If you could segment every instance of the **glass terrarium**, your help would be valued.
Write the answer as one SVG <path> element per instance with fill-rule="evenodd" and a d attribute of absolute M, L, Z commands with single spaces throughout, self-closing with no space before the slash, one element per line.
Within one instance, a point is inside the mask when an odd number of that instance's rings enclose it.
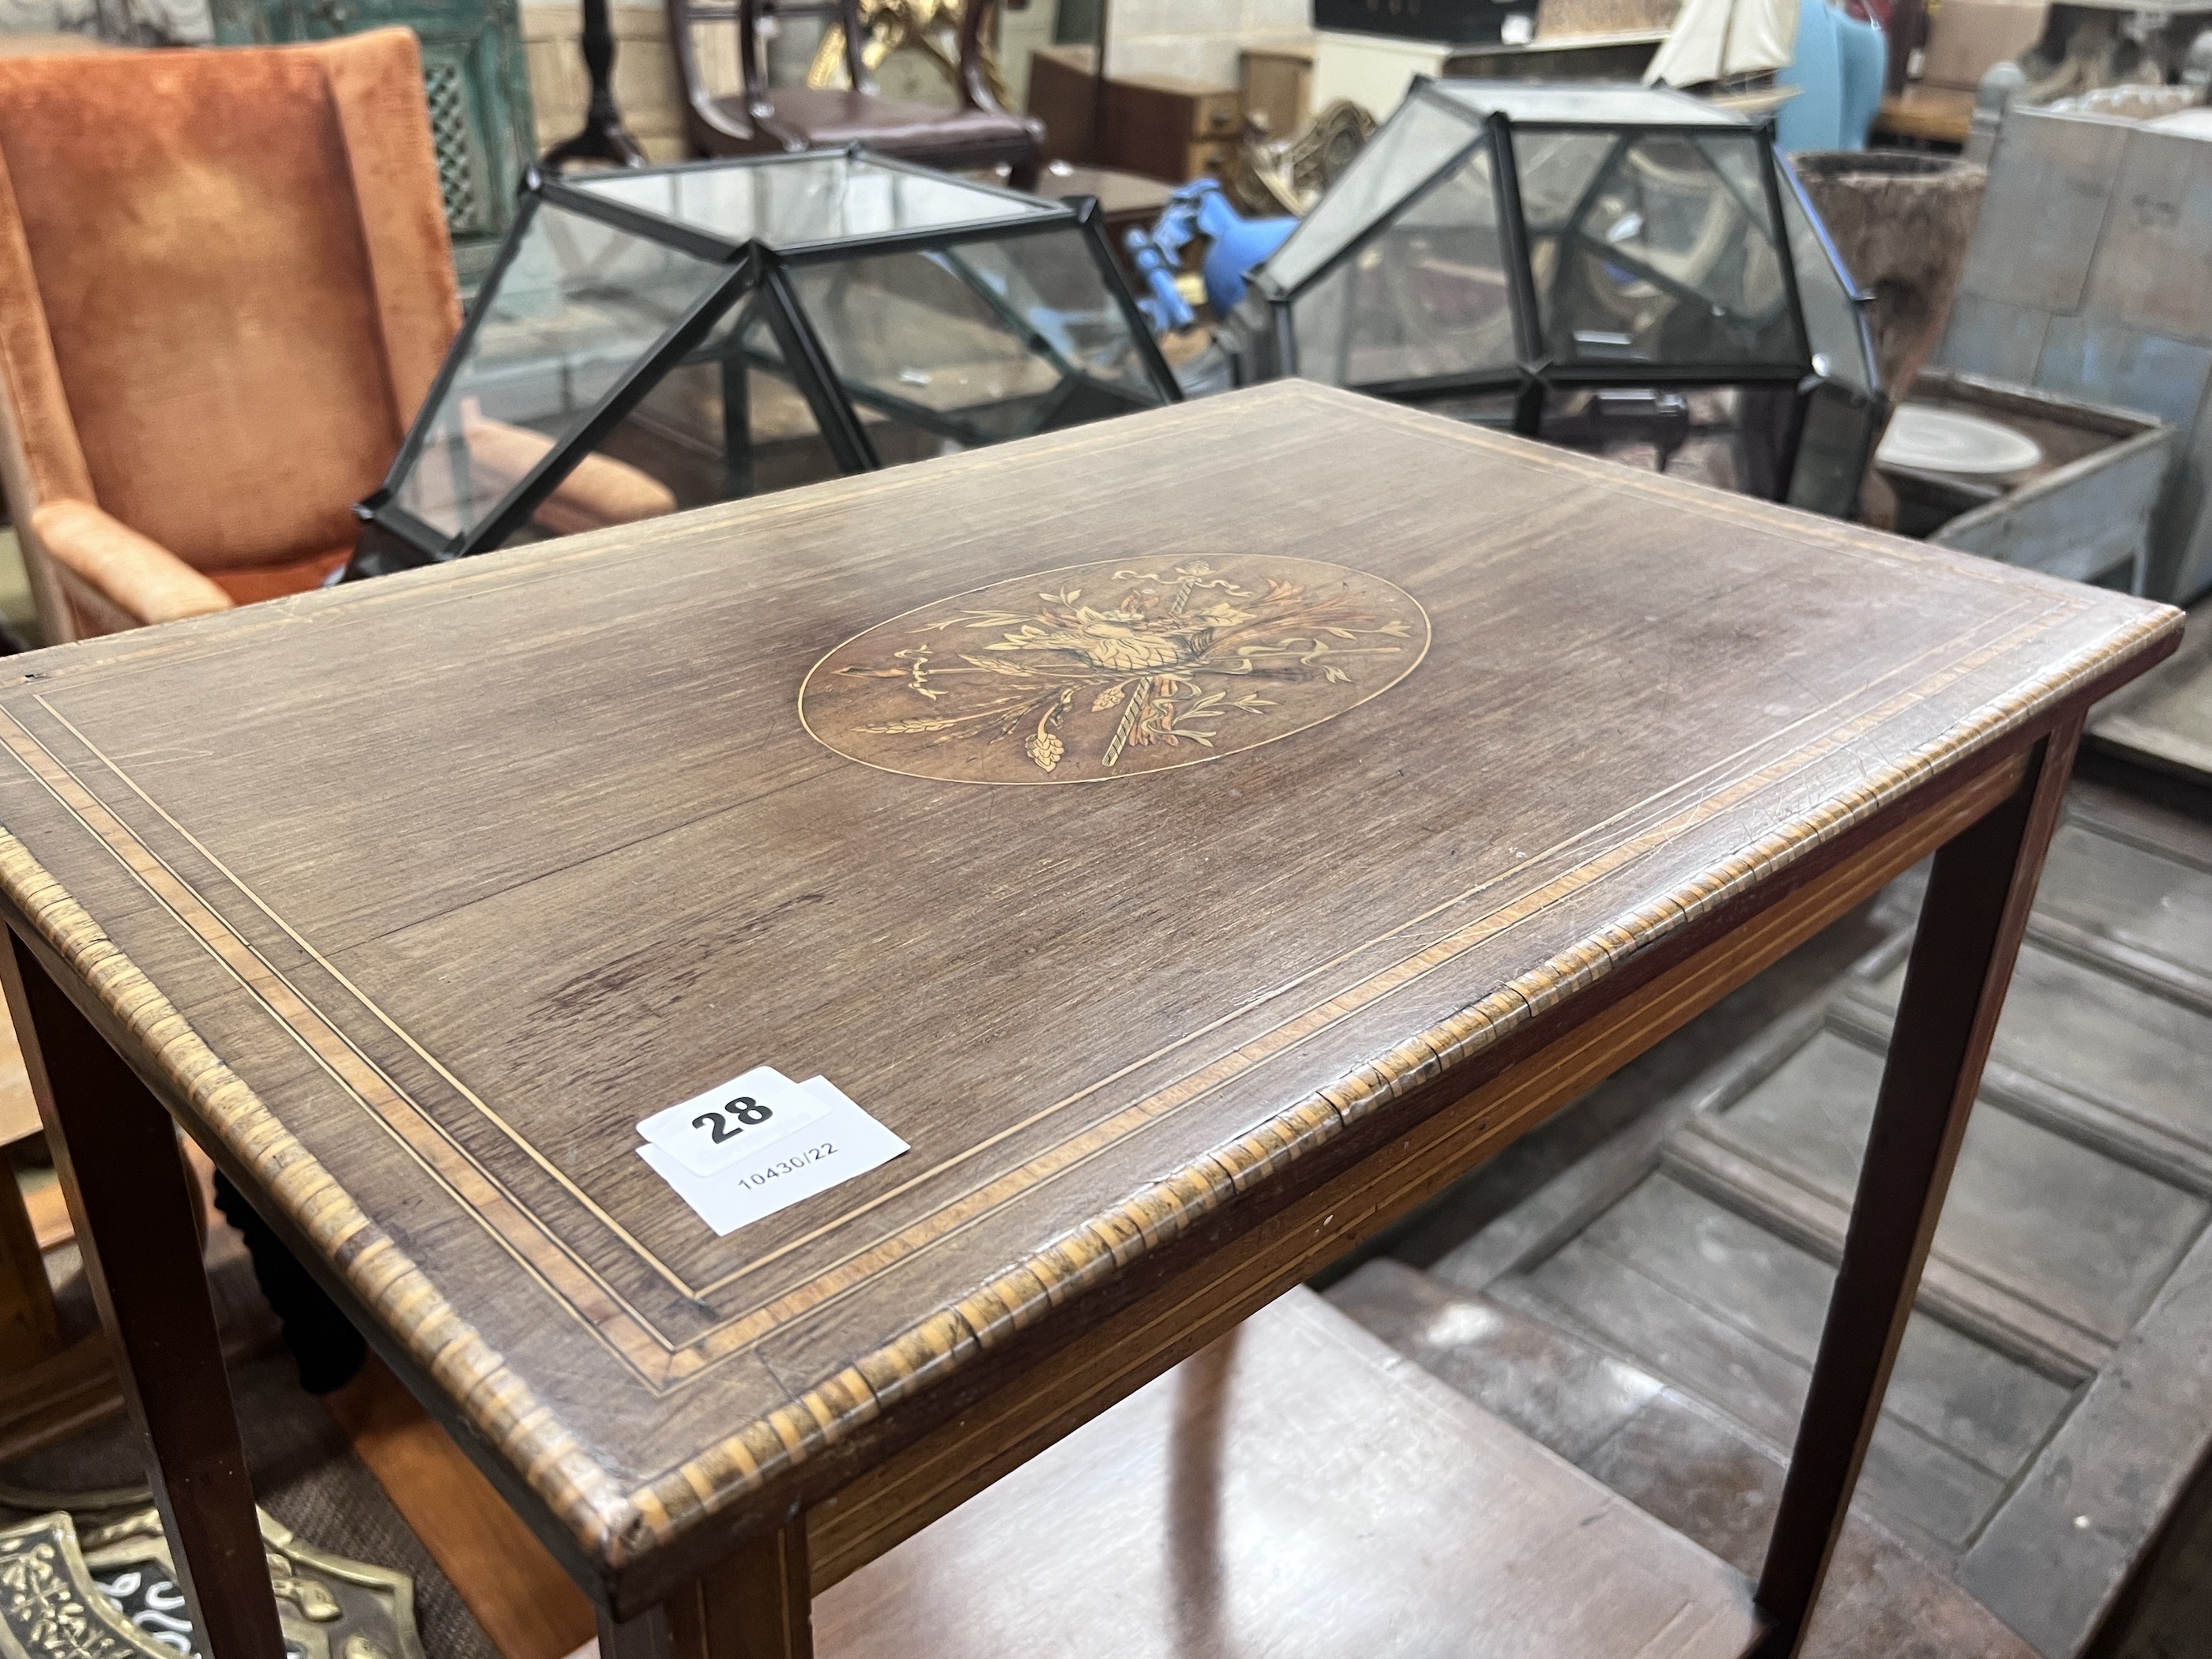
<path fill-rule="evenodd" d="M 1242 382 L 1291 374 L 1419 404 L 1833 514 L 1850 512 L 1883 410 L 1860 295 L 1767 130 L 1704 100 L 1662 88 L 1423 81 L 1253 279 L 1224 337 Z"/>
<path fill-rule="evenodd" d="M 382 488 L 356 509 L 364 528 L 348 575 L 371 574 L 1048 431 L 1176 399 L 1176 383 L 1136 309 L 1088 203 L 1054 203 L 851 150 L 529 179 L 518 216 Z"/>

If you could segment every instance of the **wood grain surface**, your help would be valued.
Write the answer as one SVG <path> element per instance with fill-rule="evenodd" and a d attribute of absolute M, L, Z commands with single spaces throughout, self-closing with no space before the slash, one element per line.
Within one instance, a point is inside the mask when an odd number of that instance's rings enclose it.
<path fill-rule="evenodd" d="M 1263 1652 L 1275 1659 L 1421 1659 L 1444 1653 L 1740 1656 L 1759 1627 L 1745 1582 L 1735 1570 L 1395 1353 L 1309 1291 L 1297 1289 L 1036 1459 L 985 1495 L 818 1598 L 814 1613 L 818 1650 L 840 1659 L 1026 1659 L 1036 1654 L 1115 1655 L 1122 1659 L 1224 1659 Z M 1036 1549 L 1047 1533 L 1064 1547 Z"/>
<path fill-rule="evenodd" d="M 766 1528 L 894 1449 L 1044 1330 L 1200 1225 L 1446 1106 L 1500 1044 L 1579 1024 L 1622 979 L 1848 838 L 1992 764 L 2172 647 L 2178 613 L 1293 383 L 913 467 L 11 660 L 0 684 L 0 876 L 15 927 L 175 1111 L 368 1322 L 384 1352 L 570 1567 L 627 1615 L 661 1560 Z M 839 644 L 918 609 L 1030 576 L 1042 605 L 1067 566 L 1166 571 L 1317 560 L 1409 596 L 1427 622 L 1427 654 L 1374 695 L 1249 750 L 1083 788 L 998 787 L 858 765 L 813 738 L 798 716 L 801 682 Z M 759 1063 L 830 1078 L 914 1149 L 858 1180 L 719 1239 L 634 1155 L 637 1121 Z"/>

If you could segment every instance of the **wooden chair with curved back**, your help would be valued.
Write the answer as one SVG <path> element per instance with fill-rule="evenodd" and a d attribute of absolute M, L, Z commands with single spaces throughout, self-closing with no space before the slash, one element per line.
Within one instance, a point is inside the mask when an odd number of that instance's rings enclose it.
<path fill-rule="evenodd" d="M 1015 188 L 1031 189 L 1037 177 L 1043 137 L 1042 123 L 1003 109 L 991 92 L 982 64 L 983 35 L 999 0 L 967 0 L 961 16 L 955 107 L 950 110 L 884 97 L 876 89 L 864 60 L 865 30 L 856 0 L 666 0 L 671 39 L 686 101 L 686 135 L 696 153 L 708 155 L 841 149 L 857 143 L 878 153 L 953 172 L 1008 166 Z M 848 87 L 771 86 L 767 79 L 761 24 L 769 15 L 780 19 L 824 15 L 843 31 Z M 734 95 L 716 94 L 708 87 L 696 29 L 720 25 L 734 27 L 741 89 Z"/>
<path fill-rule="evenodd" d="M 48 643 L 203 613 L 313 588 L 344 562 L 356 538 L 351 505 L 379 486 L 459 325 L 460 312 L 415 35 L 396 27 L 307 46 L 0 58 L 0 470 Z M 673 496 L 635 471 L 596 457 L 565 480 L 555 510 L 563 529 L 588 528 L 672 509 Z M 547 440 L 517 429 L 491 435 L 543 450 Z"/>

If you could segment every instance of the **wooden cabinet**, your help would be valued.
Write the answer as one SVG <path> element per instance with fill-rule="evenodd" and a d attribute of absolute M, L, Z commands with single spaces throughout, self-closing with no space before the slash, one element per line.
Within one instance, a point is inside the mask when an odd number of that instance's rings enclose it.
<path fill-rule="evenodd" d="M 1241 88 L 1244 109 L 1266 118 L 1271 137 L 1289 138 L 1302 131 L 1311 112 L 1314 54 L 1310 48 L 1300 50 L 1245 50 L 1240 53 Z"/>
<path fill-rule="evenodd" d="M 1051 158 L 1085 161 L 1178 184 L 1228 168 L 1243 128 L 1243 100 L 1238 89 L 1167 76 L 1135 76 L 1109 80 L 1105 89 L 1103 138 L 1092 131 L 1099 105 L 1092 68 L 1095 52 L 1086 46 L 1039 48 L 1032 61 L 1028 108 L 1047 124 L 1047 150 Z"/>
<path fill-rule="evenodd" d="M 221 44 L 268 44 L 312 40 L 391 26 L 410 27 L 420 41 L 426 92 L 448 226 L 463 287 L 471 290 L 489 264 L 512 218 L 520 176 L 535 155 L 534 125 L 517 0 L 216 0 L 216 37 Z"/>

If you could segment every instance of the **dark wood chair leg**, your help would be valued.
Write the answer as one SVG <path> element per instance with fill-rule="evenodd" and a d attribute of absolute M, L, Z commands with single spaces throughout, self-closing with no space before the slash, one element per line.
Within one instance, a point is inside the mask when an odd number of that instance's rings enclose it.
<path fill-rule="evenodd" d="M 2078 718 L 2039 744 L 2016 793 L 1939 851 L 1922 908 L 1834 1290 L 1755 1600 L 1771 1624 L 1758 1659 L 1782 1659 L 1796 1652 L 1843 1525 L 1904 1332 L 1974 1098 L 2069 777 L 2081 728 Z"/>
<path fill-rule="evenodd" d="M 714 1573 L 689 1585 L 663 1605 L 635 1619 L 617 1623 L 600 1612 L 599 1659 L 811 1659 L 811 1583 L 804 1516 L 797 1516 L 772 1533 L 750 1541 Z"/>
<path fill-rule="evenodd" d="M 196 1218 L 201 1200 L 179 1158 L 175 1127 L 167 1111 L 53 981 L 28 948 L 9 932 L 0 969 L 35 1097 L 64 1184 L 87 1275 L 117 1361 L 125 1402 L 145 1443 L 149 1478 L 202 1651 L 213 1659 L 282 1659 L 283 1645 L 202 1257 Z"/>
<path fill-rule="evenodd" d="M 0 1373 L 18 1372 L 52 1356 L 61 1347 L 56 1308 L 33 1226 L 20 1189 L 6 1165 L 5 1148 L 0 1148 Z"/>
<path fill-rule="evenodd" d="M 617 49 L 606 0 L 583 0 L 580 50 L 586 65 L 590 90 L 584 125 L 576 134 L 545 151 L 540 164 L 548 173 L 556 173 L 574 161 L 603 161 L 623 167 L 641 167 L 647 160 L 623 121 L 614 95 L 611 79 Z"/>

